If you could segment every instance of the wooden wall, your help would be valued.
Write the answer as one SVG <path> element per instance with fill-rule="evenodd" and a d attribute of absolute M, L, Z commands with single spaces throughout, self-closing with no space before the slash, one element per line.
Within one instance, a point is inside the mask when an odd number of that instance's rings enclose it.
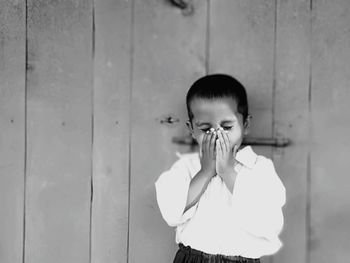
<path fill-rule="evenodd" d="M 350 255 L 348 247 L 350 214 L 350 180 L 347 174 L 350 141 L 347 136 L 350 132 L 350 2 L 346 0 L 192 0 L 186 10 L 175 7 L 167 0 L 2 0 L 0 6 L 0 263 L 7 263 L 74 263 L 171 262 L 176 250 L 174 230 L 165 224 L 156 205 L 154 182 L 177 158 L 177 154 L 192 151 L 191 147 L 173 143 L 171 138 L 186 135 L 185 94 L 192 82 L 204 74 L 220 72 L 232 74 L 244 83 L 247 88 L 253 120 L 252 137 L 287 137 L 293 143 L 285 148 L 255 147 L 256 151 L 273 159 L 277 170 L 287 189 L 287 203 L 284 208 L 285 227 L 281 236 L 284 246 L 275 256 L 262 258 L 264 263 L 307 263 L 346 262 Z M 169 116 L 179 121 L 172 124 L 161 122 Z"/>

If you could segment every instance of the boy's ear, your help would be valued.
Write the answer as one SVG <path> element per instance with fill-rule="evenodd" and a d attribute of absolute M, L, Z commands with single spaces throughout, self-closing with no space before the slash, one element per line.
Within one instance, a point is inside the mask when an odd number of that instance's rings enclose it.
<path fill-rule="evenodd" d="M 244 123 L 244 127 L 243 127 L 244 129 L 243 134 L 246 135 L 249 133 L 250 126 L 251 124 L 251 120 L 252 116 L 250 115 L 248 115 Z"/>
<path fill-rule="evenodd" d="M 193 128 L 191 123 L 188 119 L 186 122 L 186 125 L 188 129 L 191 134 L 192 138 L 195 139 L 194 134 Z"/>

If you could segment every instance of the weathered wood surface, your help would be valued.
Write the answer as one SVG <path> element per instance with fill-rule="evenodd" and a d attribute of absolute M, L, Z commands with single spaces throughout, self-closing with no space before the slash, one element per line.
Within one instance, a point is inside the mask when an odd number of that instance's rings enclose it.
<path fill-rule="evenodd" d="M 206 24 L 206 1 L 199 0 L 193 1 L 196 8 L 194 15 L 186 16 L 177 8 L 164 1 L 153 0 L 147 1 L 139 0 L 135 2 L 134 19 L 134 34 L 133 73 L 131 116 L 131 151 L 130 218 L 129 262 L 135 263 L 142 262 L 171 262 L 176 252 L 174 230 L 163 221 L 156 202 L 154 183 L 162 171 L 166 170 L 178 158 L 175 153 L 188 151 L 188 147 L 172 144 L 172 137 L 186 133 L 185 122 L 188 118 L 185 114 L 185 98 L 186 92 L 193 81 L 205 73 L 205 46 Z M 175 118 L 179 118 L 180 122 L 173 125 L 160 124 L 160 121 L 169 114 Z"/>
<path fill-rule="evenodd" d="M 274 149 L 273 154 L 275 166 L 286 188 L 287 196 L 287 202 L 284 208 L 285 226 L 281 235 L 284 246 L 273 258 L 273 262 L 298 262 L 302 263 L 307 261 L 307 246 L 308 210 L 310 206 L 307 193 L 309 185 L 308 178 L 308 172 L 309 126 L 310 122 L 309 109 L 310 52 L 311 36 L 310 18 L 311 14 L 309 1 L 300 0 L 296 1 L 277 1 L 276 18 L 277 25 L 276 30 L 276 53 L 275 76 L 274 119 L 274 137 L 289 137 L 293 142 L 286 148 Z"/>
<path fill-rule="evenodd" d="M 128 203 L 129 181 L 129 162 L 130 122 L 129 118 L 130 112 L 130 98 L 131 90 L 130 86 L 131 68 L 131 37 L 132 1 L 121 1 L 110 0 L 106 1 L 95 1 L 95 47 L 94 70 L 94 90 L 93 107 L 94 111 L 93 130 L 93 192 L 92 215 L 92 258 L 91 263 L 118 263 L 127 262 L 128 230 Z"/>
<path fill-rule="evenodd" d="M 85 263 L 90 261 L 90 233 L 92 138 L 92 14 L 91 2 L 87 1 L 52 1 L 28 0 L 28 37 L 27 102 L 27 167 L 26 202 L 25 263 L 32 263 L 63 262 L 68 263 Z"/>
<path fill-rule="evenodd" d="M 350 255 L 349 244 L 350 230 L 349 226 L 350 216 L 350 200 L 349 196 L 350 182 L 348 172 L 350 142 L 349 138 L 350 130 L 350 119 L 349 110 L 350 90 L 349 86 L 350 78 L 350 2 L 346 0 L 336 1 L 313 1 L 312 40 L 312 53 L 311 118 L 312 127 L 311 134 L 311 187 L 310 191 L 311 197 L 311 216 L 309 237 L 310 263 L 341 262 L 348 261 Z"/>
<path fill-rule="evenodd" d="M 56 1 L 28 0 L 0 2 L 0 144 L 0 261 L 5 263 L 88 262 L 171 262 L 176 251 L 174 232 L 163 220 L 156 204 L 154 182 L 177 158 L 176 152 L 184 153 L 191 150 L 188 146 L 173 144 L 172 138 L 186 135 L 185 94 L 192 82 L 206 73 L 220 72 L 233 74 L 247 87 L 252 117 L 251 137 L 287 137 L 293 141 L 287 148 L 255 147 L 258 152 L 273 158 L 277 170 L 287 189 L 287 203 L 285 207 L 285 227 L 281 236 L 284 246 L 275 256 L 263 258 L 263 262 L 299 262 L 303 263 L 344 262 L 350 256 L 347 248 L 349 212 L 349 183 L 346 166 L 349 150 L 349 124 L 350 28 L 349 1 L 273 0 L 254 1 L 208 0 L 193 0 L 194 13 L 183 12 L 166 1 L 152 0 L 95 1 L 75 0 Z M 180 120 L 172 124 L 160 123 L 168 117 Z M 25 72 L 26 57 L 29 63 Z"/>
<path fill-rule="evenodd" d="M 0 262 L 5 263 L 22 263 L 23 247 L 24 186 L 25 180 L 24 174 L 25 140 L 25 1 L 0 1 L 0 129 L 1 127 L 0 136 Z"/>
<path fill-rule="evenodd" d="M 214 73 L 221 72 L 231 74 L 237 78 L 247 89 L 248 96 L 249 110 L 253 117 L 250 133 L 251 136 L 260 137 L 271 137 L 273 133 L 274 102 L 273 98 L 274 72 L 274 58 L 275 10 L 275 1 L 271 0 L 257 1 L 242 1 L 220 0 L 220 1 L 210 1 L 209 58 L 209 72 Z M 271 158 L 271 147 L 253 147 L 257 152 Z M 266 257 L 261 262 L 270 262 L 272 258 Z"/>
<path fill-rule="evenodd" d="M 250 135 L 254 137 L 272 137 L 273 107 L 273 84 L 274 62 L 274 38 L 275 16 L 275 1 L 271 0 L 257 1 L 241 1 L 221 0 L 219 1 L 210 1 L 210 6 L 209 53 L 209 72 L 214 73 L 221 72 L 231 74 L 237 78 L 247 89 L 250 114 L 253 116 Z M 271 147 L 260 147 L 255 149 L 259 153 L 271 157 Z"/>

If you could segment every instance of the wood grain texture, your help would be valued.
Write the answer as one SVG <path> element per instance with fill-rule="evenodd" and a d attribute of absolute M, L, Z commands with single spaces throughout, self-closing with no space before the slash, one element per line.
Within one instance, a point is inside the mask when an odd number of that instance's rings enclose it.
<path fill-rule="evenodd" d="M 273 93 L 274 43 L 275 9 L 275 0 L 238 1 L 224 0 L 211 0 L 210 5 L 209 60 L 209 73 L 227 73 L 233 75 L 247 88 L 249 107 L 249 111 L 253 115 L 252 124 L 250 135 L 253 137 L 272 137 Z M 256 147 L 255 150 L 259 153 L 271 157 L 271 147 Z"/>
<path fill-rule="evenodd" d="M 25 1 L 9 1 L 0 1 L 0 126 L 1 130 L 0 135 L 0 262 L 5 263 L 18 263 L 22 262 L 23 238 L 24 185 L 25 133 Z"/>
<path fill-rule="evenodd" d="M 286 188 L 287 200 L 284 210 L 285 223 L 281 238 L 284 245 L 274 257 L 273 262 L 307 262 L 307 232 L 308 224 L 307 220 L 308 198 L 308 170 L 309 128 L 310 119 L 309 112 L 310 49 L 310 21 L 311 17 L 310 4 L 308 0 L 277 1 L 276 60 L 275 76 L 276 82 L 274 103 L 275 107 L 274 114 L 274 136 L 291 138 L 292 144 L 286 148 L 273 149 L 273 157 L 276 169 Z"/>
<path fill-rule="evenodd" d="M 313 1 L 312 40 L 312 94 L 311 99 L 312 111 L 311 115 L 312 125 L 311 182 L 311 222 L 310 245 L 310 263 L 337 262 L 346 262 L 350 256 L 349 243 L 350 230 L 349 226 L 350 214 L 350 200 L 349 196 L 350 182 L 348 174 L 349 165 L 350 133 L 350 120 L 349 109 L 350 91 L 349 87 L 350 79 L 350 54 L 349 50 L 350 42 L 350 2 L 346 0 L 331 1 Z"/>
<path fill-rule="evenodd" d="M 350 120 L 349 113 L 350 83 L 350 3 L 346 0 L 251 0 L 193 0 L 194 13 L 186 13 L 164 0 L 108 0 L 104 1 L 78 0 L 4 0 L 0 4 L 0 263 L 53 263 L 172 262 L 176 249 L 174 231 L 163 221 L 156 202 L 154 181 L 177 160 L 176 152 L 184 153 L 190 151 L 189 147 L 172 143 L 172 138 L 186 135 L 185 95 L 192 82 L 206 73 L 224 72 L 234 75 L 247 87 L 253 120 L 250 137 L 289 137 L 293 143 L 287 148 L 254 147 L 257 152 L 273 158 L 278 173 L 287 189 L 287 203 L 284 208 L 285 226 L 281 236 L 284 246 L 274 257 L 264 257 L 262 262 L 305 263 L 346 262 L 350 255 L 348 247 L 350 211 L 348 167 Z M 169 116 L 180 121 L 173 124 L 160 123 Z"/>
<path fill-rule="evenodd" d="M 27 86 L 28 90 L 27 101 L 27 165 L 26 218 L 25 263 L 45 263 L 49 262 L 82 263 L 90 262 L 90 221 L 92 134 L 91 124 L 92 106 L 92 10 L 90 1 L 47 1 L 33 0 L 28 2 L 28 69 Z"/>
<path fill-rule="evenodd" d="M 276 2 L 272 0 L 256 1 L 248 1 L 212 0 L 210 4 L 209 61 L 209 73 L 227 73 L 232 75 L 238 79 L 246 88 L 248 96 L 249 110 L 253 117 L 250 132 L 250 136 L 255 137 L 272 137 L 274 134 L 273 130 L 274 120 L 274 84 L 275 50 Z M 270 158 L 272 157 L 272 147 L 253 147 L 256 152 Z M 262 262 L 272 262 L 272 256 L 262 258 Z"/>
<path fill-rule="evenodd" d="M 119 1 L 109 0 L 107 1 L 95 1 L 95 48 L 94 71 L 94 118 L 93 181 L 92 232 L 92 263 L 108 263 L 127 262 L 128 214 L 129 164 L 130 91 L 131 38 L 131 21 L 132 1 Z"/>
<path fill-rule="evenodd" d="M 185 152 L 189 150 L 187 146 L 181 146 L 172 143 L 172 137 L 187 134 L 185 124 L 187 119 L 185 101 L 186 92 L 194 81 L 205 73 L 206 1 L 198 0 L 194 1 L 194 14 L 185 16 L 181 10 L 170 5 L 167 1 L 149 0 L 139 0 L 135 2 L 134 19 L 134 53 L 132 97 L 131 148 L 132 161 L 131 167 L 130 229 L 129 263 L 148 262 L 172 262 L 176 249 L 174 230 L 168 226 L 162 218 L 156 201 L 154 184 L 160 173 L 169 168 L 177 158 L 176 151 Z M 159 121 L 169 115 L 180 120 L 171 125 L 163 124 Z"/>

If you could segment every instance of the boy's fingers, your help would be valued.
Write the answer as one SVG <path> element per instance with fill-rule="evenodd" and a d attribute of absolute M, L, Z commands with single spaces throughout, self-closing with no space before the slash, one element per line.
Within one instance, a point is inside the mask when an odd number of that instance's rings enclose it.
<path fill-rule="evenodd" d="M 204 135 L 201 145 L 202 153 L 203 155 L 206 151 L 207 134 L 204 134 Z"/>
<path fill-rule="evenodd" d="M 203 143 L 203 147 L 206 152 L 208 151 L 209 147 L 209 142 L 210 134 L 208 133 L 207 132 L 204 136 Z"/>
<path fill-rule="evenodd" d="M 205 141 L 204 149 L 205 149 L 206 154 L 208 154 L 210 145 L 210 134 L 209 133 L 204 136 L 206 136 Z"/>
<path fill-rule="evenodd" d="M 228 152 L 231 148 L 231 143 L 228 135 L 226 131 L 222 131 L 223 137 L 224 137 Z"/>
<path fill-rule="evenodd" d="M 216 147 L 217 151 L 216 155 L 221 159 L 223 154 L 223 149 L 219 139 L 216 139 Z"/>
<path fill-rule="evenodd" d="M 237 152 L 238 148 L 236 144 L 235 144 L 233 148 L 233 156 L 235 159 Z"/>
<path fill-rule="evenodd" d="M 221 130 L 218 132 L 221 146 L 222 151 L 224 152 L 228 152 L 229 150 L 228 140 L 227 142 L 226 140 L 223 136 L 223 132 Z"/>
<path fill-rule="evenodd" d="M 205 133 L 201 142 L 201 145 L 203 151 L 203 147 L 204 147 L 207 135 Z"/>
<path fill-rule="evenodd" d="M 226 148 L 225 150 L 226 147 L 221 133 L 219 130 L 218 134 L 218 138 L 217 141 L 219 145 L 221 153 L 226 152 Z"/>
<path fill-rule="evenodd" d="M 209 150 L 213 157 L 215 156 L 215 138 L 216 136 L 213 132 L 211 135 L 210 144 L 210 148 Z"/>

